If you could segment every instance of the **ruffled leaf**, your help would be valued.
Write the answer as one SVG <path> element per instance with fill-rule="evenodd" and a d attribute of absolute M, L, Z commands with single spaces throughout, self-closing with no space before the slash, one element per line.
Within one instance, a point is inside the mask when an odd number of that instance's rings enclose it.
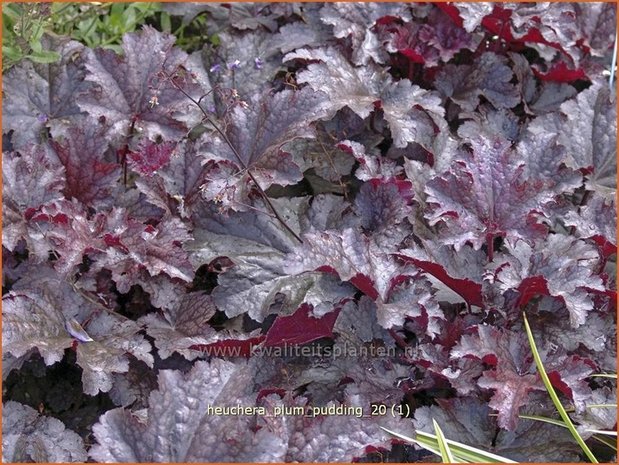
<path fill-rule="evenodd" d="M 487 239 L 505 235 L 510 242 L 519 239 L 529 240 L 544 233 L 544 228 L 534 222 L 535 215 L 547 213 L 558 195 L 580 186 L 581 179 L 578 174 L 560 167 L 561 159 L 544 149 L 548 144 L 536 144 L 539 152 L 531 151 L 519 154 L 512 150 L 509 142 L 499 136 L 488 138 L 481 136 L 471 140 L 472 153 L 463 150 L 448 172 L 435 178 L 426 185 L 427 202 L 432 205 L 426 217 L 432 225 L 443 221 L 445 226 L 440 235 L 446 243 L 455 245 L 457 251 L 469 240 L 477 250 Z M 544 154 L 549 163 L 541 165 L 538 154 Z"/>
<path fill-rule="evenodd" d="M 189 67 L 187 54 L 174 46 L 174 36 L 161 33 L 149 26 L 145 26 L 142 32 L 125 34 L 122 42 L 123 56 L 108 49 L 85 50 L 85 65 L 88 71 L 86 80 L 93 83 L 94 89 L 79 96 L 77 102 L 81 110 L 86 112 L 94 119 L 102 118 L 112 125 L 112 134 L 124 136 L 130 135 L 131 129 L 142 133 L 153 141 L 158 134 L 166 140 L 179 140 L 188 131 L 188 125 L 197 122 L 199 111 L 196 107 L 176 86 L 180 87 L 186 92 L 199 98 L 202 92 L 200 86 L 194 82 L 187 69 Z"/>
<path fill-rule="evenodd" d="M 32 407 L 8 400 L 2 407 L 3 462 L 36 462 L 40 463 L 49 462 L 86 462 L 87 455 L 82 438 L 75 432 L 65 428 L 64 424 L 58 419 L 39 415 Z"/>

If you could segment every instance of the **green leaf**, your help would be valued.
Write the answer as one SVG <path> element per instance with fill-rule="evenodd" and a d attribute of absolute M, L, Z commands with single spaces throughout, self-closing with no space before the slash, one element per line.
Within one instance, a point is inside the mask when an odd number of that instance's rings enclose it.
<path fill-rule="evenodd" d="M 122 33 L 123 18 L 125 11 L 125 4 L 121 3 L 116 3 L 112 5 L 109 16 L 104 21 L 108 24 L 106 24 L 109 29 L 110 35 L 115 34 Z"/>
<path fill-rule="evenodd" d="M 60 60 L 60 56 L 57 52 L 45 50 L 40 50 L 42 51 L 32 53 L 26 56 L 28 58 L 37 63 L 52 63 L 56 62 Z"/>
<path fill-rule="evenodd" d="M 166 12 L 162 12 L 160 16 L 160 25 L 163 32 L 171 33 L 172 26 L 171 25 L 171 20 L 170 15 Z"/>
<path fill-rule="evenodd" d="M 6 21 L 8 17 L 13 23 L 19 20 L 22 13 L 20 12 L 21 6 L 14 4 L 4 4 L 2 8 L 2 12 L 4 17 L 7 17 L 2 20 Z"/>
<path fill-rule="evenodd" d="M 44 51 L 41 43 L 40 39 L 35 39 L 37 40 L 30 40 L 29 44 L 32 51 L 36 54 L 40 53 Z"/>
<path fill-rule="evenodd" d="M 220 45 L 221 41 L 219 36 L 217 34 L 213 34 L 213 35 L 209 37 L 209 40 L 212 45 L 216 47 Z"/>
<path fill-rule="evenodd" d="M 8 60 L 16 61 L 20 60 L 23 56 L 23 54 L 20 48 L 16 46 L 13 46 L 3 45 L 2 50 L 3 55 L 3 59 L 5 60 L 10 59 Z"/>
<path fill-rule="evenodd" d="M 143 2 L 138 2 L 134 3 L 131 3 L 129 7 L 134 8 L 138 11 L 143 14 L 150 15 L 156 12 L 161 10 L 161 7 L 159 3 Z"/>
<path fill-rule="evenodd" d="M 559 413 L 565 424 L 568 429 L 585 454 L 592 463 L 599 463 L 598 461 L 576 429 L 560 401 L 549 379 L 536 346 L 534 338 L 525 314 L 523 313 L 525 328 L 529 342 L 538 371 L 555 407 Z"/>
<path fill-rule="evenodd" d="M 45 32 L 43 27 L 41 21 L 37 21 L 33 27 L 29 40 L 30 45 L 31 45 L 34 49 L 33 44 L 37 44 L 40 48 L 40 42 L 42 37 L 44 33 Z"/>
<path fill-rule="evenodd" d="M 122 24 L 121 33 L 130 32 L 134 29 L 136 22 L 136 14 L 134 8 L 127 8 L 124 12 L 122 16 Z"/>

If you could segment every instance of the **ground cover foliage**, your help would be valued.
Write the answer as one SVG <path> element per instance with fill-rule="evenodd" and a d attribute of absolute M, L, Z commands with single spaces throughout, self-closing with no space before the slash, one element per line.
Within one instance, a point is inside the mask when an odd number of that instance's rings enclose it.
<path fill-rule="evenodd" d="M 615 37 L 616 5 L 607 3 L 473 4 L 274 3 L 270 4 L 167 4 L 136 30 L 96 48 L 81 27 L 75 38 L 44 33 L 11 54 L 15 59 L 3 76 L 3 457 L 5 461 L 189 462 L 194 461 L 433 461 L 432 457 L 389 435 L 381 427 L 414 437 L 414 430 L 432 432 L 434 418 L 447 438 L 521 461 L 582 461 L 582 452 L 566 429 L 519 415 L 557 416 L 533 361 L 522 320 L 525 310 L 549 377 L 580 432 L 602 459 L 612 459 L 613 450 L 592 440 L 592 431 L 616 428 L 616 409 L 590 407 L 617 402 L 615 380 L 590 375 L 616 372 L 616 96 L 608 82 Z"/>

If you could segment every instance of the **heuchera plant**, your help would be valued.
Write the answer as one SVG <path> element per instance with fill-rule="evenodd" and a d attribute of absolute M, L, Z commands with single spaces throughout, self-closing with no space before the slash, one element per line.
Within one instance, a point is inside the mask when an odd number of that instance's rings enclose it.
<path fill-rule="evenodd" d="M 411 436 L 416 429 L 432 432 L 435 418 L 448 438 L 520 461 L 577 461 L 583 458 L 568 432 L 554 425 L 522 419 L 518 415 L 552 416 L 554 410 L 538 374 L 522 324 L 525 310 L 550 378 L 586 439 L 596 430 L 616 428 L 615 410 L 592 412 L 588 405 L 617 402 L 613 380 L 589 377 L 594 373 L 616 373 L 616 96 L 608 81 L 615 31 L 615 3 L 466 4 L 345 3 L 165 5 L 170 14 L 188 19 L 202 13 L 219 40 L 189 54 L 174 45 L 175 37 L 148 26 L 123 38 L 121 54 L 56 37 L 47 39 L 61 60 L 51 64 L 18 63 L 3 77 L 3 460 L 13 461 L 210 462 L 423 460 L 423 456 L 389 436 L 381 427 Z M 49 395 L 19 395 L 33 376 L 49 384 Z M 241 408 L 242 414 L 216 414 L 215 408 Z"/>

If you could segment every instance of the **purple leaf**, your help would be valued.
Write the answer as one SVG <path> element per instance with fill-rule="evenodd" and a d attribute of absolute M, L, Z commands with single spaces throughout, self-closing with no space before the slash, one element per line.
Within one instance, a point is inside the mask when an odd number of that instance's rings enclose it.
<path fill-rule="evenodd" d="M 454 24 L 445 13 L 441 12 L 439 8 L 434 8 L 429 12 L 426 23 L 407 22 L 402 25 L 389 26 L 385 27 L 389 40 L 386 47 L 391 53 L 399 52 L 415 63 L 422 63 L 429 67 L 437 66 L 441 63 L 448 63 L 462 48 L 474 51 L 479 43 L 480 38 L 468 33 L 462 28 Z"/>
<path fill-rule="evenodd" d="M 113 194 L 117 186 L 121 171 L 119 163 L 110 160 L 107 152 L 109 144 L 107 131 L 104 127 L 90 123 L 85 118 L 77 121 L 77 125 L 66 128 L 63 133 L 54 137 L 51 144 L 59 160 L 65 168 L 66 178 L 66 186 L 63 192 L 68 199 L 75 198 L 87 206 L 110 206 L 113 202 Z"/>
<path fill-rule="evenodd" d="M 191 346 L 198 344 L 207 344 L 217 337 L 216 332 L 208 323 L 215 313 L 216 309 L 210 296 L 199 292 L 185 294 L 180 302 L 170 310 L 165 311 L 162 317 L 155 314 L 148 314 L 139 320 L 145 325 L 147 333 L 153 338 L 158 351 L 158 355 L 163 359 L 170 357 L 174 352 L 178 352 L 186 358 L 190 360 L 194 359 L 199 353 L 189 350 Z"/>
<path fill-rule="evenodd" d="M 402 173 L 402 168 L 397 165 L 394 160 L 384 157 L 367 154 L 364 146 L 357 142 L 346 140 L 338 143 L 337 147 L 341 150 L 352 155 L 359 162 L 359 166 L 355 172 L 355 176 L 362 181 L 368 181 L 374 179 L 384 180 L 401 177 Z"/>
<path fill-rule="evenodd" d="M 273 80 L 281 67 L 281 55 L 278 51 L 282 40 L 260 28 L 260 29 L 240 33 L 236 31 L 224 31 L 219 34 L 220 44 L 214 53 L 205 54 L 205 67 L 210 70 L 209 77 L 214 87 L 224 89 L 233 89 L 232 100 L 237 102 L 250 100 L 255 96 L 267 92 L 271 89 Z M 227 110 L 227 98 L 217 97 L 213 100 L 218 114 L 224 114 Z M 232 5 L 233 9 L 245 5 L 240 3 Z"/>
<path fill-rule="evenodd" d="M 137 187 L 146 197 L 148 202 L 172 214 L 185 218 L 191 215 L 202 200 L 202 192 L 201 187 L 207 182 L 207 175 L 212 165 L 203 165 L 204 159 L 201 154 L 207 142 L 204 137 L 194 141 L 187 140 L 179 143 L 169 161 L 158 169 L 151 177 L 141 177 L 136 180 Z"/>
<path fill-rule="evenodd" d="M 474 111 L 479 104 L 479 96 L 484 96 L 496 109 L 507 108 L 512 108 L 520 102 L 519 95 L 516 86 L 510 83 L 513 76 L 512 70 L 506 64 L 506 60 L 498 55 L 491 52 L 486 52 L 478 60 L 476 64 L 455 65 L 451 64 L 445 66 L 437 77 L 436 84 L 437 89 L 445 96 L 450 98 L 466 111 Z"/>
<path fill-rule="evenodd" d="M 308 271 L 335 271 L 341 280 L 348 281 L 372 299 L 377 301 L 379 324 L 386 328 L 403 324 L 406 317 L 421 317 L 424 313 L 431 319 L 427 329 L 430 334 L 434 331 L 433 319 L 443 317 L 433 296 L 431 287 L 425 278 L 419 277 L 410 278 L 417 274 L 414 270 L 398 265 L 393 257 L 383 251 L 381 246 L 356 229 L 345 229 L 341 232 L 331 231 L 304 234 L 304 244 L 287 256 L 285 269 L 288 273 L 296 274 Z"/>
<path fill-rule="evenodd" d="M 175 144 L 168 142 L 158 144 L 148 140 L 141 142 L 136 151 L 131 151 L 127 154 L 129 166 L 139 173 L 145 176 L 151 176 L 168 163 L 175 149 Z"/>
<path fill-rule="evenodd" d="M 123 55 L 119 55 L 108 49 L 85 50 L 85 65 L 88 71 L 85 79 L 93 83 L 94 88 L 78 97 L 77 101 L 81 110 L 86 112 L 94 119 L 103 118 L 109 121 L 112 126 L 111 132 L 116 135 L 129 136 L 131 128 L 141 132 L 153 141 L 158 134 L 166 140 L 175 141 L 184 136 L 190 124 L 197 122 L 199 109 L 177 89 L 176 84 L 186 92 L 199 98 L 201 93 L 200 86 L 193 81 L 188 70 L 188 56 L 178 48 L 173 47 L 174 36 L 160 33 L 150 26 L 145 26 L 142 32 L 125 34 L 122 43 Z"/>
<path fill-rule="evenodd" d="M 457 252 L 452 248 L 433 241 L 422 241 L 423 247 L 416 247 L 408 249 L 402 249 L 398 257 L 402 258 L 406 263 L 411 263 L 423 271 L 432 275 L 458 294 L 470 305 L 482 306 L 483 302 L 482 288 L 485 260 L 483 253 L 474 251 L 471 247 L 464 247 Z"/>
<path fill-rule="evenodd" d="M 382 70 L 375 66 L 354 67 L 338 50 L 331 48 L 313 50 L 302 49 L 288 55 L 284 58 L 287 62 L 294 59 L 317 60 L 322 63 L 311 63 L 299 75 L 299 82 L 307 83 L 316 91 L 324 92 L 330 96 L 328 109 L 331 116 L 337 111 L 347 106 L 363 119 L 376 109 L 382 108 L 393 135 L 396 147 L 404 147 L 410 142 L 417 142 L 428 150 L 432 150 L 437 131 L 446 130 L 446 124 L 443 118 L 444 110 L 440 103 L 440 98 L 436 92 L 425 90 L 405 79 L 395 82 Z"/>
<path fill-rule="evenodd" d="M 386 57 L 384 52 L 381 54 L 376 45 L 368 50 L 368 43 L 378 42 L 371 28 L 383 17 L 395 17 L 405 21 L 411 20 L 411 13 L 409 5 L 392 3 L 380 3 L 365 5 L 358 3 L 325 4 L 320 11 L 320 17 L 323 23 L 333 26 L 333 35 L 338 38 L 350 38 L 353 49 L 353 62 L 358 65 L 367 64 L 370 58 L 379 63 L 383 63 Z"/>
<path fill-rule="evenodd" d="M 616 216 L 615 198 L 604 199 L 602 196 L 594 195 L 589 201 L 587 205 L 581 207 L 579 213 L 572 211 L 567 212 L 564 220 L 566 225 L 575 227 L 579 237 L 591 239 L 599 246 L 603 255 L 608 256 L 617 252 L 616 228 L 617 219 Z"/>
<path fill-rule="evenodd" d="M 463 26 L 466 31 L 471 32 L 481 25 L 483 18 L 492 12 L 494 6 L 490 3 L 455 3 L 453 6 L 458 16 L 457 20 L 455 22 L 459 25 Z M 445 10 L 449 5 L 440 5 L 441 9 Z"/>
<path fill-rule="evenodd" d="M 509 331 L 502 331 L 493 327 L 478 325 L 478 335 L 464 335 L 456 347 L 452 349 L 450 354 L 452 359 L 472 356 L 494 367 L 494 369 L 486 370 L 478 382 L 480 387 L 494 390 L 489 406 L 498 411 L 498 425 L 510 431 L 514 431 L 518 423 L 518 415 L 520 407 L 527 404 L 529 392 L 533 390 L 544 390 L 543 384 L 534 370 L 535 366 L 530 355 L 530 349 L 523 334 Z"/>
<path fill-rule="evenodd" d="M 232 213 L 227 217 L 216 215 L 209 218 L 210 212 L 203 212 L 202 217 L 197 223 L 200 227 L 194 231 L 195 241 L 188 246 L 194 263 L 208 263 L 219 257 L 227 257 L 234 266 L 218 276 L 218 285 L 212 293 L 215 304 L 231 318 L 246 312 L 250 317 L 261 322 L 266 316 L 277 311 L 282 315 L 290 314 L 305 302 L 312 305 L 320 313 L 328 310 L 352 293 L 350 286 L 341 285 L 336 278 L 320 273 L 308 273 L 292 276 L 284 268 L 284 253 L 293 248 L 294 242 L 271 217 L 258 211 Z M 274 198 L 272 201 L 278 210 L 295 229 L 305 201 L 284 201 Z M 265 209 L 264 204 L 256 204 L 258 208 Z"/>
<path fill-rule="evenodd" d="M 26 144 L 41 142 L 46 126 L 58 129 L 66 126 L 67 122 L 80 115 L 80 110 L 76 104 L 77 96 L 88 89 L 89 85 L 84 79 L 83 55 L 85 47 L 77 42 L 64 39 L 52 39 L 56 43 L 50 44 L 50 49 L 58 52 L 61 56 L 59 62 L 45 65 L 32 63 L 27 60 L 23 60 L 5 75 L 3 90 L 3 133 L 13 130 L 11 138 L 14 147 L 21 149 Z M 44 37 L 43 42 L 49 38 Z"/>
<path fill-rule="evenodd" d="M 601 4 L 586 8 L 579 5 L 567 4 L 527 5 L 517 5 L 510 8 L 499 8 L 494 11 L 491 18 L 485 18 L 482 24 L 508 42 L 525 42 L 529 46 L 536 49 L 543 58 L 549 61 L 560 51 L 565 54 L 576 64 L 588 60 L 590 56 L 597 57 L 606 55 L 612 47 L 613 22 L 617 12 L 614 6 Z"/>
<path fill-rule="evenodd" d="M 4 315 L 3 336 L 3 350 L 17 357 L 21 357 L 31 349 L 37 349 L 48 366 L 61 360 L 66 349 L 73 347 L 77 354 L 77 363 L 82 369 L 82 380 L 84 392 L 94 396 L 100 391 L 107 392 L 112 388 L 112 372 L 127 372 L 129 365 L 128 353 L 152 367 L 153 363 L 150 344 L 139 333 L 140 327 L 134 322 L 111 313 L 103 312 L 81 296 L 57 274 L 47 267 L 39 267 L 38 276 L 33 271 L 29 274 L 38 278 L 36 284 L 25 282 L 18 283 L 17 290 L 6 295 L 3 300 Z M 73 320 L 77 321 L 90 337 L 91 341 L 75 343 L 74 335 L 67 328 L 67 323 Z M 19 287 L 31 290 L 22 292 Z"/>
<path fill-rule="evenodd" d="M 104 214 L 99 214 L 90 219 L 84 206 L 76 200 L 69 201 L 64 199 L 43 206 L 32 218 L 31 222 L 35 228 L 43 233 L 42 244 L 32 251 L 40 255 L 41 259 L 47 258 L 51 247 L 59 257 L 53 266 L 61 275 L 69 275 L 82 261 L 84 256 L 90 254 L 97 254 L 106 247 L 100 236 L 104 229 L 106 220 Z"/>
<path fill-rule="evenodd" d="M 47 146 L 38 146 L 28 145 L 19 152 L 3 153 L 3 245 L 11 251 L 15 249 L 20 239 L 24 238 L 29 244 L 29 248 L 34 249 L 29 236 L 26 213 L 31 214 L 33 209 L 37 209 L 43 205 L 62 198 L 62 192 L 65 187 L 65 172 L 61 165 L 57 162 Z"/>
<path fill-rule="evenodd" d="M 330 32 L 330 28 L 326 26 L 321 22 L 313 22 L 309 24 L 305 22 L 296 22 L 280 27 L 279 32 L 272 38 L 275 45 L 282 53 L 286 53 L 302 47 L 311 46 L 318 46 L 326 40 Z M 309 16 L 311 21 L 314 16 Z M 311 4 L 307 4 L 309 7 Z"/>
<path fill-rule="evenodd" d="M 187 256 L 186 252 L 182 250 L 181 244 L 191 238 L 185 225 L 179 220 L 175 218 L 166 218 L 156 227 L 144 224 L 130 218 L 121 210 L 114 210 L 107 220 L 106 231 L 102 238 L 107 247 L 105 251 L 105 256 L 98 258 L 96 264 L 97 268 L 106 267 L 111 270 L 114 279 L 120 292 L 126 293 L 139 277 L 139 273 L 142 268 L 146 269 L 151 276 L 156 276 L 163 272 L 170 277 L 189 282 L 193 279 L 193 270 Z"/>
<path fill-rule="evenodd" d="M 21 294 L 9 294 L 3 297 L 3 353 L 9 353 L 16 357 L 20 357 L 33 348 L 37 349 L 45 361 L 47 365 L 51 365 L 61 360 L 64 354 L 65 349 L 71 346 L 72 338 L 65 328 L 65 323 L 62 313 L 38 297 Z"/>
<path fill-rule="evenodd" d="M 489 138 L 481 136 L 471 140 L 472 152 L 463 151 L 447 173 L 435 178 L 426 185 L 427 201 L 431 206 L 426 217 L 432 225 L 444 221 L 441 237 L 445 243 L 454 245 L 458 251 L 468 240 L 478 250 L 484 242 L 501 235 L 512 241 L 520 238 L 528 240 L 545 235 L 545 227 L 535 223 L 535 216 L 548 213 L 557 195 L 580 186 L 580 176 L 570 170 L 560 169 L 560 159 L 555 158 L 548 160 L 548 164 L 540 165 L 542 172 L 537 169 L 539 161 L 535 152 L 528 152 L 524 158 L 512 150 L 508 141 L 498 136 Z M 490 260 L 493 254 L 489 250 Z"/>
<path fill-rule="evenodd" d="M 364 418 L 354 413 L 365 409 L 359 396 L 350 396 L 345 403 L 331 402 L 323 407 L 325 414 L 321 415 L 316 405 L 316 418 L 308 420 L 302 417 L 293 417 L 288 430 L 288 449 L 285 457 L 285 461 L 314 462 L 329 462 L 340 459 L 349 462 L 364 455 L 368 448 L 384 448 L 391 445 L 391 436 L 379 427 L 411 435 L 410 424 L 406 420 L 389 416 L 376 416 L 372 418 Z M 345 415 L 329 414 L 329 407 L 333 413 L 339 408 L 343 411 L 352 412 Z"/>
<path fill-rule="evenodd" d="M 13 401 L 9 401 L 4 404 L 2 409 L 3 457 L 3 462 L 86 462 L 87 455 L 82 438 L 76 433 L 68 428 L 58 419 L 39 415 L 33 408 Z"/>
<path fill-rule="evenodd" d="M 234 458 L 238 460 L 263 462 L 281 460 L 286 449 L 284 441 L 266 427 L 258 429 L 252 428 L 252 424 L 264 425 L 267 420 L 255 415 L 233 415 L 215 414 L 214 407 L 255 406 L 255 395 L 251 395 L 252 373 L 249 367 L 219 360 L 197 362 L 187 376 L 176 370 L 162 370 L 159 374 L 159 389 L 151 393 L 146 421 L 142 421 L 129 410 L 121 409 L 110 410 L 101 417 L 93 429 L 96 442 L 88 452 L 92 458 L 98 461 L 179 462 L 228 460 Z M 220 431 L 220 435 L 212 435 L 212 431 Z"/>
<path fill-rule="evenodd" d="M 562 104 L 560 111 L 537 118 L 528 127 L 528 131 L 534 135 L 553 133 L 558 134 L 557 142 L 566 149 L 563 159 L 570 168 L 585 170 L 587 179 L 586 184 L 587 188 L 607 197 L 613 197 L 616 190 L 616 139 L 617 135 L 616 120 L 616 97 L 610 94 L 605 84 L 596 83 L 570 100 Z"/>
<path fill-rule="evenodd" d="M 498 260 L 496 266 L 495 279 L 501 290 L 516 289 L 520 294 L 517 306 L 525 306 L 536 294 L 549 295 L 560 298 L 565 304 L 570 314 L 571 325 L 575 328 L 585 323 L 588 312 L 593 309 L 593 302 L 587 289 L 603 291 L 605 288 L 600 277 L 596 275 L 594 269 L 600 259 L 596 248 L 580 240 L 557 234 L 549 235 L 545 242 L 537 241 L 531 246 L 521 240 L 514 246 L 506 245 L 510 255 Z"/>
<path fill-rule="evenodd" d="M 333 336 L 332 332 L 333 326 L 339 313 L 338 311 L 334 311 L 320 318 L 311 317 L 311 306 L 304 304 L 297 309 L 292 315 L 276 318 L 271 327 L 267 333 L 264 343 L 266 347 L 273 347 L 277 346 L 302 344 L 314 341 L 314 340 Z"/>
<path fill-rule="evenodd" d="M 235 107 L 232 113 L 232 122 L 227 128 L 226 137 L 235 150 L 231 149 L 225 140 L 217 135 L 205 148 L 205 160 L 224 161 L 224 166 L 220 163 L 212 165 L 203 188 L 207 198 L 224 203 L 224 207 L 240 210 L 247 209 L 243 205 L 249 204 L 248 195 L 249 179 L 245 169 L 250 169 L 261 188 L 266 189 L 275 183 L 282 185 L 294 184 L 302 178 L 302 174 L 287 153 L 280 151 L 282 146 L 298 138 L 313 137 L 313 132 L 309 124 L 322 116 L 323 94 L 306 89 L 296 92 L 287 90 L 271 95 L 264 94 L 255 97 L 247 103 L 247 108 Z"/>

